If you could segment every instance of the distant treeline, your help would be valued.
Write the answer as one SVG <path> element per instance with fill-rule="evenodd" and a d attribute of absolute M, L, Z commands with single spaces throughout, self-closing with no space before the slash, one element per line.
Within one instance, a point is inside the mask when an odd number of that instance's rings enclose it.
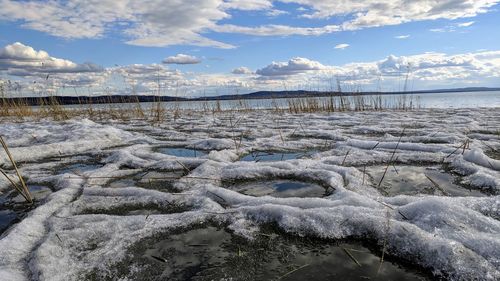
<path fill-rule="evenodd" d="M 159 96 L 123 95 L 111 95 L 107 96 L 66 96 L 34 97 L 0 98 L 0 104 L 12 103 L 36 106 L 40 105 L 57 104 L 63 105 L 86 104 L 97 104 L 120 103 L 154 102 L 163 101 L 161 102 L 181 101 L 190 100 L 186 98 L 182 98 L 166 96 L 157 97 Z"/>
<path fill-rule="evenodd" d="M 11 103 L 19 103 L 27 105 L 36 105 L 53 104 L 55 103 L 64 105 L 79 104 L 95 104 L 118 103 L 155 102 L 160 101 L 164 102 L 183 101 L 204 101 L 227 100 L 258 99 L 287 98 L 300 98 L 317 97 L 340 96 L 367 95 L 384 95 L 407 94 L 420 94 L 439 93 L 462 92 L 493 91 L 500 91 L 500 88 L 474 87 L 468 88 L 444 89 L 404 92 L 333 92 L 311 91 L 300 90 L 294 91 L 260 91 L 247 94 L 230 95 L 190 98 L 184 98 L 168 96 L 140 95 L 118 95 L 96 96 L 64 96 L 36 97 L 0 98 L 0 104 Z"/>

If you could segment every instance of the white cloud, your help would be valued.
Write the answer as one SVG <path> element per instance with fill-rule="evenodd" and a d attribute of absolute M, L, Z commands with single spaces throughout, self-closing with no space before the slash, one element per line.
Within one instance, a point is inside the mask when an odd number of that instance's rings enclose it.
<path fill-rule="evenodd" d="M 201 63 L 201 59 L 197 58 L 197 57 L 184 54 L 176 54 L 178 55 L 168 57 L 163 60 L 162 62 L 166 64 L 196 64 Z"/>
<path fill-rule="evenodd" d="M 410 37 L 410 35 L 398 35 L 400 36 L 395 36 L 396 39 L 406 39 Z"/>
<path fill-rule="evenodd" d="M 241 66 L 243 67 L 240 67 L 236 68 L 231 71 L 232 74 L 253 74 L 253 73 L 249 68 L 245 67 Z"/>
<path fill-rule="evenodd" d="M 256 71 L 256 73 L 262 76 L 288 76 L 315 70 L 320 70 L 325 68 L 325 66 L 318 62 L 307 59 L 307 58 L 296 57 L 291 59 L 287 62 L 273 62 L 269 65 L 263 68 Z"/>
<path fill-rule="evenodd" d="M 257 77 L 258 81 L 266 80 L 269 86 L 272 79 L 276 85 L 285 83 L 290 87 L 306 89 L 311 86 L 312 80 L 314 85 L 323 90 L 331 90 L 335 82 L 335 77 L 339 78 L 343 84 L 356 85 L 366 90 L 378 90 L 381 83 L 385 85 L 385 91 L 402 90 L 406 75 L 415 89 L 461 87 L 473 85 L 482 86 L 497 86 L 500 75 L 500 51 L 483 52 L 452 55 L 441 53 L 427 53 L 410 56 L 397 56 L 391 55 L 380 61 L 351 63 L 339 66 L 327 65 L 311 61 L 305 58 L 299 58 L 304 63 L 275 62 L 256 72 L 261 77 Z"/>
<path fill-rule="evenodd" d="M 424 0 L 418 1 L 396 0 L 369 1 L 291 0 L 173 0 L 169 1 L 159 0 L 104 0 L 96 1 L 78 0 L 24 1 L 0 0 L 0 20 L 16 21 L 24 27 L 64 38 L 96 38 L 103 37 L 119 29 L 128 44 L 146 46 L 192 45 L 222 48 L 235 48 L 230 43 L 222 42 L 209 38 L 206 34 L 212 31 L 238 33 L 262 36 L 297 35 L 311 36 L 346 30 L 351 30 L 425 20 L 470 18 L 478 14 L 487 12 L 489 8 L 500 2 L 500 0 L 462 0 L 446 1 Z M 298 11 L 303 12 L 302 17 L 317 19 L 325 19 L 337 15 L 341 21 L 338 25 L 328 25 L 321 27 L 311 27 L 263 24 L 259 26 L 241 26 L 219 23 L 230 18 L 233 10 L 250 11 L 265 11 L 270 15 L 285 14 L 273 7 L 273 2 L 293 3 L 301 5 Z"/>
<path fill-rule="evenodd" d="M 126 42 L 133 45 L 152 46 L 164 46 L 180 44 L 185 44 L 223 48 L 232 48 L 233 46 L 229 44 L 210 39 L 202 35 L 219 21 L 231 17 L 222 7 L 223 0 L 191 0 L 187 1 L 175 0 L 171 1 L 151 0 L 124 0 L 120 1 L 110 0 L 90 1 L 84 0 L 22 1 L 0 0 L 0 19 L 22 22 L 24 27 L 45 32 L 52 35 L 67 38 L 96 38 L 104 36 L 109 32 L 115 30 L 118 25 L 125 36 L 131 39 Z"/>
<path fill-rule="evenodd" d="M 465 22 L 457 24 L 458 27 L 468 27 L 474 24 L 476 22 L 472 21 L 468 21 L 470 22 Z"/>
<path fill-rule="evenodd" d="M 399 24 L 413 21 L 443 19 L 454 19 L 470 17 L 474 16 L 480 13 L 484 13 L 492 6 L 500 2 L 497 0 L 478 0 L 474 1 L 464 0 L 445 1 L 425 0 L 417 1 L 395 0 L 369 1 L 340 1 L 318 0 L 282 0 L 282 2 L 297 3 L 312 8 L 314 12 L 301 15 L 307 18 L 328 18 L 332 16 L 345 15 L 353 15 L 353 19 L 343 23 L 344 28 L 349 30 L 370 27 Z"/>
<path fill-rule="evenodd" d="M 18 42 L 0 48 L 0 71 L 6 71 L 9 73 L 14 73 L 19 76 L 26 76 L 33 75 L 37 73 L 65 73 L 98 72 L 102 70 L 99 66 L 90 63 L 78 64 L 68 60 L 52 57 L 46 52 L 42 50 L 37 51 L 31 47 Z"/>
<path fill-rule="evenodd" d="M 276 9 L 272 9 L 268 11 L 267 10 L 266 15 L 271 17 L 275 17 L 283 15 L 289 14 L 289 12 L 281 10 Z"/>
<path fill-rule="evenodd" d="M 450 55 L 443 53 L 427 53 L 409 56 L 399 56 L 391 55 L 378 61 L 360 62 L 338 65 L 328 65 L 306 58 L 296 57 L 284 62 L 274 62 L 253 72 L 245 67 L 238 67 L 230 73 L 193 73 L 170 69 L 165 64 L 132 65 L 112 67 L 103 69 L 90 64 L 81 64 L 53 57 L 43 50 L 36 50 L 19 42 L 0 49 L 0 74 L 12 80 L 8 87 L 11 92 L 19 91 L 31 95 L 40 93 L 71 94 L 105 94 L 105 90 L 114 94 L 123 93 L 156 94 L 159 88 L 162 95 L 178 95 L 185 96 L 251 92 L 257 90 L 303 89 L 328 90 L 336 87 L 336 78 L 340 79 L 343 89 L 379 90 L 377 85 L 381 85 L 383 91 L 402 90 L 407 76 L 414 89 L 472 86 L 497 86 L 500 78 L 500 51 L 483 51 L 472 53 Z"/>
<path fill-rule="evenodd" d="M 222 7 L 228 9 L 234 9 L 250 11 L 255 10 L 265 10 L 270 9 L 273 7 L 272 2 L 272 0 L 229 0 L 224 3 L 223 2 Z"/>
<path fill-rule="evenodd" d="M 334 47 L 334 49 L 345 49 L 349 47 L 351 45 L 344 43 L 340 44 L 339 44 Z"/>
<path fill-rule="evenodd" d="M 340 27 L 336 25 L 329 25 L 322 27 L 294 27 L 283 25 L 266 25 L 254 27 L 249 27 L 227 24 L 223 24 L 225 25 L 220 25 L 213 28 L 214 31 L 225 33 L 235 33 L 251 35 L 262 36 L 280 36 L 299 35 L 316 36 L 324 34 L 329 33 L 340 31 Z"/>

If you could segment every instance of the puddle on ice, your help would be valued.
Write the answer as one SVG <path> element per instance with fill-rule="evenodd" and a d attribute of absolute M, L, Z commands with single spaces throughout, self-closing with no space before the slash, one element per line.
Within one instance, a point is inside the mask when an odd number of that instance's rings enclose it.
<path fill-rule="evenodd" d="M 109 184 L 108 183 L 108 187 L 113 188 L 134 187 L 133 186 L 162 191 L 173 192 L 178 192 L 173 186 L 176 180 L 184 176 L 184 171 L 177 170 L 175 171 L 166 172 L 158 171 L 152 171 L 140 173 L 136 175 L 129 177 L 122 178 L 114 181 Z"/>
<path fill-rule="evenodd" d="M 319 185 L 311 183 L 288 180 L 277 180 L 265 181 L 260 181 L 246 182 L 232 185 L 227 188 L 247 195 L 256 196 L 266 196 L 266 195 L 283 198 L 288 197 L 323 197 L 329 195 L 329 192 L 323 187 Z"/>
<path fill-rule="evenodd" d="M 200 150 L 196 149 L 168 147 L 161 147 L 156 150 L 157 152 L 168 155 L 179 157 L 185 157 L 185 158 L 189 157 L 193 157 L 195 158 L 204 156 L 208 154 L 207 151 Z"/>
<path fill-rule="evenodd" d="M 256 151 L 249 154 L 240 159 L 240 161 L 263 162 L 281 161 L 288 160 L 306 158 L 310 157 L 313 154 L 319 152 L 315 150 L 310 151 L 294 152 L 274 152 Z"/>
<path fill-rule="evenodd" d="M 477 190 L 466 188 L 456 184 L 456 178 L 452 175 L 444 171 L 438 166 L 427 167 L 417 166 L 390 166 L 379 189 L 387 195 L 392 196 L 403 194 L 409 195 L 422 194 L 453 196 L 484 196 L 486 195 Z M 366 168 L 366 174 L 372 178 L 372 186 L 377 187 L 384 173 L 386 166 L 374 166 Z"/>
<path fill-rule="evenodd" d="M 0 195 L 0 234 L 2 233 L 13 224 L 18 222 L 31 210 L 40 204 L 46 197 L 52 193 L 52 191 L 49 187 L 41 185 L 31 185 L 27 184 L 35 204 L 28 204 L 25 199 L 18 192 L 14 190 L 4 191 L 4 193 Z"/>
<path fill-rule="evenodd" d="M 496 160 L 500 160 L 500 150 L 488 150 L 490 151 L 485 151 L 485 154 L 489 157 Z"/>
<path fill-rule="evenodd" d="M 13 224 L 19 221 L 18 215 L 13 211 L 11 210 L 0 210 L 0 235 L 9 227 Z"/>
<path fill-rule="evenodd" d="M 56 172 L 58 175 L 67 173 L 70 174 L 81 174 L 90 171 L 98 169 L 104 166 L 103 164 L 91 163 L 73 163 L 75 164 L 65 165 L 60 167 Z"/>
<path fill-rule="evenodd" d="M 386 260 L 382 265 L 379 272 L 380 258 L 372 253 L 366 248 L 354 243 L 335 243 L 331 241 L 309 239 L 277 234 L 273 231 L 265 231 L 252 241 L 233 235 L 222 229 L 215 227 L 190 230 L 180 234 L 167 235 L 139 243 L 131 248 L 134 253 L 129 260 L 124 261 L 118 265 L 117 269 L 124 272 L 113 273 L 113 278 L 127 278 L 131 280 L 291 280 L 426 280 L 425 276 L 412 269 L 405 269 Z M 103 278 L 97 272 L 91 276 L 96 279 Z"/>

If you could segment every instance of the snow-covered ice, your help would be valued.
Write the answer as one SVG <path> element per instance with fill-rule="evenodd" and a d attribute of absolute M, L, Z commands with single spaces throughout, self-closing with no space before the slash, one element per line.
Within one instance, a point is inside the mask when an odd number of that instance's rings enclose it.
<path fill-rule="evenodd" d="M 131 247 L 157 235 L 212 222 L 220 223 L 237 235 L 254 240 L 261 226 L 270 223 L 293 235 L 333 240 L 346 239 L 370 242 L 375 249 L 439 277 L 454 280 L 500 280 L 500 159 L 495 159 L 500 149 L 500 109 L 443 109 L 408 111 L 354 112 L 323 114 L 292 114 L 263 111 L 209 113 L 195 112 L 158 124 L 137 120 L 128 121 L 48 120 L 19 122 L 1 121 L 0 130 L 29 185 L 49 186 L 52 192 L 0 236 L 0 280 L 79 280 L 90 274 L 108 278 L 116 273 L 116 267 L 132 255 Z M 325 193 L 317 197 L 273 196 L 272 191 L 256 196 L 241 194 L 241 185 L 281 180 L 301 181 L 325 188 Z M 428 177 L 428 187 L 404 194 L 387 194 L 379 185 L 381 172 L 372 173 L 373 169 L 387 168 L 387 177 L 398 178 L 412 189 L 411 167 L 418 167 L 419 178 Z M 437 178 L 440 172 L 453 180 L 454 196 L 446 193 L 446 183 Z M 1 200 L 8 200 L 9 184 L 0 177 Z M 0 164 L 11 176 L 14 172 L 5 155 L 0 152 Z M 181 155 L 162 153 L 162 148 L 182 148 Z M 186 151 L 194 149 L 204 152 L 191 157 Z M 277 155 L 272 157 L 254 156 L 256 152 Z M 399 167 L 404 167 L 404 173 L 398 174 Z"/>

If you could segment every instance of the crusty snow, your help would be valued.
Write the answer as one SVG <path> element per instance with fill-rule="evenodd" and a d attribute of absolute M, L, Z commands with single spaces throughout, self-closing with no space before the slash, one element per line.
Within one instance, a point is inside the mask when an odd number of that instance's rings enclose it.
<path fill-rule="evenodd" d="M 356 112 L 320 114 L 293 114 L 264 111 L 210 113 L 192 112 L 175 119 L 170 117 L 159 125 L 142 120 L 104 122 L 87 120 L 52 121 L 48 120 L 19 122 L 3 120 L 0 125 L 0 133 L 5 139 L 29 184 L 50 184 L 54 192 L 20 222 L 9 228 L 0 238 L 0 280 L 78 280 L 91 271 L 97 271 L 106 276 L 128 253 L 129 247 L 153 235 L 210 221 L 220 221 L 237 234 L 252 239 L 263 223 L 273 222 L 285 231 L 296 235 L 336 239 L 348 238 L 373 241 L 381 250 L 385 243 L 387 254 L 428 270 L 433 274 L 455 280 L 500 280 L 500 160 L 490 157 L 492 151 L 500 150 L 500 109 L 443 109 L 408 111 Z M 363 172 L 365 166 L 385 166 L 391 159 L 394 165 L 435 166 L 440 165 L 464 187 L 481 191 L 484 196 L 451 197 L 426 194 L 386 196 L 376 188 L 379 179 L 369 179 Z M 292 179 L 319 184 L 332 191 L 324 198 L 279 198 L 271 196 L 255 197 L 239 193 L 231 189 L 231 184 L 240 182 L 273 180 Z M 175 171 L 179 174 L 186 169 L 191 171 L 172 183 L 176 193 L 149 188 L 136 179 L 112 188 L 114 182 L 150 173 Z M 265 152 L 313 152 L 302 158 L 280 161 L 237 161 L 244 156 L 256 151 Z M 204 150 L 210 153 L 197 158 L 171 156 L 159 152 L 163 147 L 179 147 Z M 4 154 L 0 152 L 0 164 L 12 175 L 13 171 Z M 0 192 L 10 188 L 4 179 L 0 177 Z M 75 169 L 64 169 L 73 164 Z"/>

